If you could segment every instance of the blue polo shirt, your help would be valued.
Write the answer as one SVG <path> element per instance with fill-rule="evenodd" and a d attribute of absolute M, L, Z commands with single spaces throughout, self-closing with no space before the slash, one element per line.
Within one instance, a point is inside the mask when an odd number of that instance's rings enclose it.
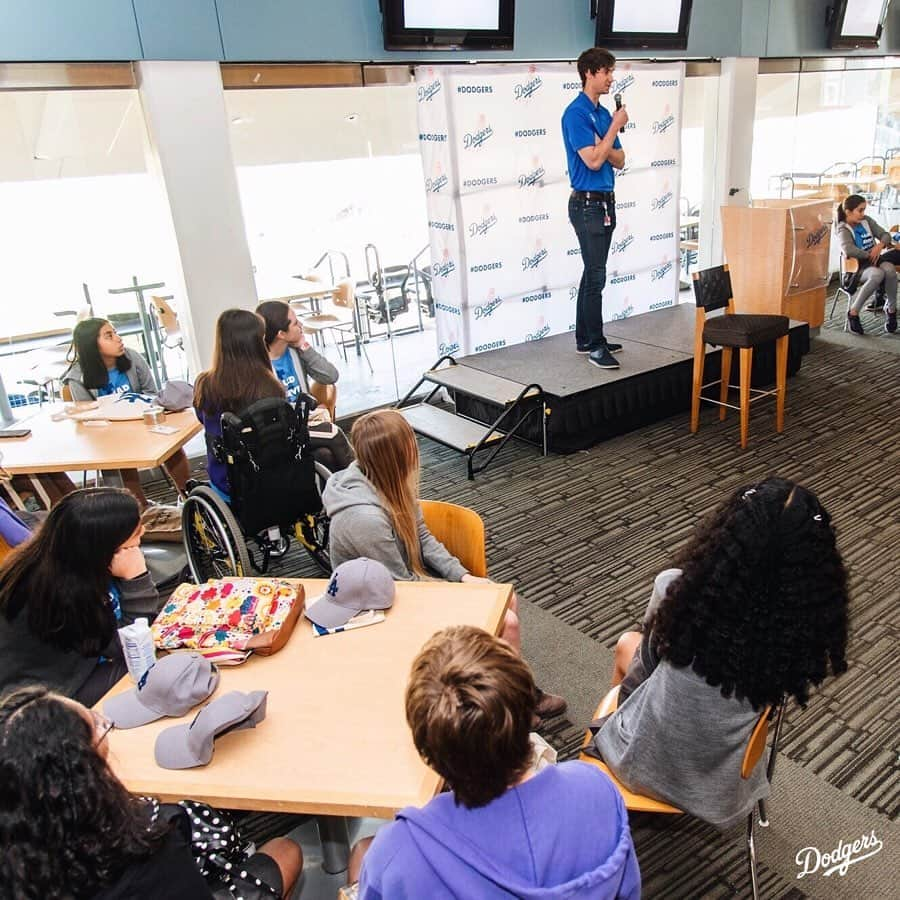
<path fill-rule="evenodd" d="M 289 347 L 286 349 L 282 356 L 272 361 L 274 372 L 285 388 L 286 398 L 291 404 L 295 404 L 301 392 L 302 388 Z"/>
<path fill-rule="evenodd" d="M 97 390 L 97 396 L 103 396 L 130 391 L 131 387 L 126 373 L 119 371 L 116 367 L 108 370 L 108 384 Z"/>
<path fill-rule="evenodd" d="M 562 117 L 562 130 L 567 159 L 570 182 L 573 189 L 581 191 L 614 191 L 614 169 L 608 160 L 596 171 L 590 169 L 579 156 L 578 150 L 594 145 L 598 136 L 602 139 L 606 134 L 612 122 L 612 114 L 604 107 L 599 105 L 595 106 L 583 90 L 566 108 Z M 614 149 L 622 149 L 617 135 L 613 145 Z"/>

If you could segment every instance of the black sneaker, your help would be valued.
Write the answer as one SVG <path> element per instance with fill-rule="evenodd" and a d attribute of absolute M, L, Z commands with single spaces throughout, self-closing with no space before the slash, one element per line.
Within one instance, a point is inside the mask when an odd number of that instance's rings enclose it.
<path fill-rule="evenodd" d="M 848 314 L 848 326 L 850 331 L 857 334 L 862 335 L 865 333 L 861 322 L 859 316 L 853 316 Z"/>
<path fill-rule="evenodd" d="M 885 325 L 885 330 L 890 333 L 896 333 L 897 329 L 897 315 L 896 311 L 888 311 L 886 316 Z"/>
<path fill-rule="evenodd" d="M 576 344 L 576 353 L 582 355 L 587 355 L 591 353 L 592 349 L 589 345 Z"/>
<path fill-rule="evenodd" d="M 618 343 L 608 342 L 606 344 L 607 349 L 610 353 L 614 353 L 619 351 L 622 349 L 622 345 Z"/>
<path fill-rule="evenodd" d="M 887 298 L 886 291 L 879 289 L 867 305 L 865 310 L 875 312 L 881 312 L 885 307 Z"/>
<path fill-rule="evenodd" d="M 602 369 L 612 370 L 621 368 L 619 362 L 613 357 L 605 346 L 591 352 L 588 357 L 588 361 L 592 364 Z"/>

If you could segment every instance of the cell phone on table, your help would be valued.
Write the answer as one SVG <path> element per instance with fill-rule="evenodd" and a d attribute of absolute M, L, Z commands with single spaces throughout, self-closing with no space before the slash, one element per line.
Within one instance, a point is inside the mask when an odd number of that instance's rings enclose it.
<path fill-rule="evenodd" d="M 31 434 L 31 429 L 27 428 L 19 428 L 13 429 L 0 429 L 0 439 L 5 438 L 17 438 L 26 437 Z"/>

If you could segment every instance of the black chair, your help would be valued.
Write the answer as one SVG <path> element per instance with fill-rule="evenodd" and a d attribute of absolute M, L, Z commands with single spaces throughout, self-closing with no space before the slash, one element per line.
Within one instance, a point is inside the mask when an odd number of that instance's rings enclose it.
<path fill-rule="evenodd" d="M 776 432 L 783 430 L 787 370 L 789 318 L 783 315 L 736 314 L 728 266 L 724 265 L 692 273 L 697 311 L 695 335 L 691 422 L 691 432 L 696 433 L 699 426 L 700 400 L 720 406 L 720 420 L 724 420 L 727 408 L 739 409 L 741 418 L 741 448 L 747 448 L 750 403 L 771 395 L 776 396 Z M 753 389 L 750 384 L 754 348 L 771 341 L 776 343 L 776 386 L 774 390 Z M 703 384 L 706 344 L 721 347 L 721 376 L 718 380 Z M 740 377 L 738 387 L 730 384 L 732 352 L 736 347 L 740 352 Z M 739 407 L 727 402 L 729 388 L 739 387 Z M 703 390 L 720 384 L 719 400 L 703 396 Z M 707 319 L 707 313 L 724 308 L 725 314 Z"/>

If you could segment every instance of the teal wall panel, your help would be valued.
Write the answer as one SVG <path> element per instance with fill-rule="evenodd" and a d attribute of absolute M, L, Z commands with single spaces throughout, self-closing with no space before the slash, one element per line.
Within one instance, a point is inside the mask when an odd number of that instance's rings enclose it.
<path fill-rule="evenodd" d="M 224 58 L 215 0 L 133 0 L 143 51 L 143 58 L 150 60 L 220 60 Z"/>

